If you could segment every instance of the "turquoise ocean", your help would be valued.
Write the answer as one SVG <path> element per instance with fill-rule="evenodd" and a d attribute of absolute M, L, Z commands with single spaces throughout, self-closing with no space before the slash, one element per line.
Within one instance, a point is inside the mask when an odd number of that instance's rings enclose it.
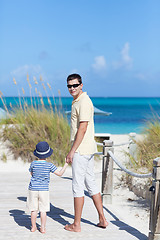
<path fill-rule="evenodd" d="M 91 97 L 94 106 L 99 109 L 107 112 L 111 112 L 112 114 L 108 116 L 96 115 L 94 116 L 95 124 L 95 132 L 98 133 L 122 134 L 127 134 L 131 132 L 141 133 L 142 132 L 147 120 L 152 119 L 157 113 L 160 117 L 160 98 L 141 98 L 123 97 L 125 98 L 119 97 L 111 97 L 107 98 L 103 97 Z M 52 98 L 50 98 L 52 105 L 56 104 L 57 108 L 65 114 L 65 111 L 71 111 L 72 98 L 68 97 L 55 97 L 54 101 Z M 18 106 L 20 101 L 23 106 L 24 100 L 29 106 L 31 103 L 31 98 L 27 97 L 19 99 L 18 97 L 4 97 L 4 101 L 10 112 L 13 106 L 14 107 Z M 32 101 L 37 104 L 40 103 L 40 99 L 40 97 L 32 98 Z M 49 105 L 47 97 L 44 97 L 43 100 L 46 107 L 49 108 Z M 1 100 L 0 101 L 0 108 L 5 109 Z M 67 115 L 68 121 L 71 118 Z M 55 99 L 55 103 L 54 102 Z"/>

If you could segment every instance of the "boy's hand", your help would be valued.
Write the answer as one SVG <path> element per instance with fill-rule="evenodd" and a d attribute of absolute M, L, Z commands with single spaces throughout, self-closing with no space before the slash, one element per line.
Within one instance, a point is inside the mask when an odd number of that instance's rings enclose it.
<path fill-rule="evenodd" d="M 65 160 L 65 164 L 68 164 L 66 160 L 66 157 Z"/>

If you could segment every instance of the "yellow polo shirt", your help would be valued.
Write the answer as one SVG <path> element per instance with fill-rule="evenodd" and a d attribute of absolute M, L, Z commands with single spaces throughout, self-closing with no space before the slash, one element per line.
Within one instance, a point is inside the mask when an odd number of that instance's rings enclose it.
<path fill-rule="evenodd" d="M 86 92 L 83 92 L 77 99 L 73 100 L 72 104 L 71 117 L 71 142 L 73 143 L 75 139 L 76 134 L 79 127 L 80 122 L 85 121 L 89 122 L 88 123 L 87 130 L 81 143 L 77 149 L 76 152 L 78 152 L 82 155 L 87 155 L 95 153 L 97 150 L 96 144 L 94 138 L 94 110 L 92 102 Z"/>

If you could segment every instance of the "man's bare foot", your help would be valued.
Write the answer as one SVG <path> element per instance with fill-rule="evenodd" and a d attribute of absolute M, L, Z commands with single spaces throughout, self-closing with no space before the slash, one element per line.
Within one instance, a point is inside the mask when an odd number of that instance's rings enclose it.
<path fill-rule="evenodd" d="M 31 232 L 35 232 L 37 229 L 37 227 L 35 226 L 31 228 Z"/>
<path fill-rule="evenodd" d="M 97 225 L 97 227 L 104 228 L 106 228 L 109 224 L 105 219 L 104 221 L 100 221 Z"/>
<path fill-rule="evenodd" d="M 68 231 L 77 232 L 81 232 L 81 227 L 80 226 L 76 226 L 73 224 L 67 225 L 69 224 L 67 224 L 64 229 Z"/>
<path fill-rule="evenodd" d="M 40 230 L 41 233 L 44 234 L 46 233 L 46 229 L 41 227 Z"/>

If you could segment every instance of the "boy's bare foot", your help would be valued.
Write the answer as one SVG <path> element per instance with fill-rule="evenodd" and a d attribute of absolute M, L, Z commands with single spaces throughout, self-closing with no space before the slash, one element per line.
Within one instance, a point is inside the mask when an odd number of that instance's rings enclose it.
<path fill-rule="evenodd" d="M 36 225 L 35 227 L 33 227 L 31 228 L 31 232 L 35 232 L 37 229 Z"/>
<path fill-rule="evenodd" d="M 104 228 L 106 228 L 109 224 L 105 219 L 104 221 L 100 221 L 97 225 L 97 227 Z"/>
<path fill-rule="evenodd" d="M 46 229 L 41 227 L 40 230 L 41 233 L 44 234 L 46 233 Z"/>
<path fill-rule="evenodd" d="M 64 229 L 68 231 L 77 232 L 81 232 L 81 227 L 80 226 L 76 226 L 73 224 L 67 225 L 69 224 L 67 224 Z"/>

